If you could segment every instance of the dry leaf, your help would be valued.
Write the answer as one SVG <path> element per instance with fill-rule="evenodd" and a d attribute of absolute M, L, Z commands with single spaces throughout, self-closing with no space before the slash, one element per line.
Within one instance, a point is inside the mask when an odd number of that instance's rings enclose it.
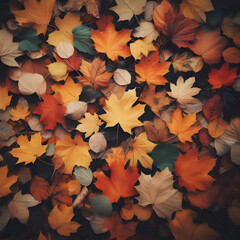
<path fill-rule="evenodd" d="M 118 84 L 118 85 L 123 86 L 127 85 L 131 83 L 131 75 L 127 70 L 118 68 L 114 73 L 113 76 L 114 81 Z"/>
<path fill-rule="evenodd" d="M 221 118 L 223 117 L 218 117 L 216 118 L 212 121 L 209 123 L 208 130 L 210 136 L 214 138 L 217 138 L 222 135 L 226 128 L 228 124 Z"/>
<path fill-rule="evenodd" d="M 8 105 L 9 107 L 12 97 L 13 96 L 9 96 L 8 93 L 8 88 L 6 87 L 1 87 L 0 85 L 0 109 L 4 111 L 5 110 Z"/>
<path fill-rule="evenodd" d="M 239 64 L 240 62 L 240 50 L 239 50 L 235 47 L 230 47 L 224 50 L 222 55 L 223 55 L 224 60 L 229 63 Z"/>
<path fill-rule="evenodd" d="M 74 51 L 74 48 L 72 44 L 66 41 L 60 41 L 56 47 L 56 51 L 59 56 L 59 57 L 64 58 L 69 58 L 73 55 Z"/>
<path fill-rule="evenodd" d="M 28 111 L 28 107 L 23 108 L 25 107 L 20 103 L 19 102 L 16 106 L 16 108 L 9 111 L 10 114 L 12 115 L 11 120 L 16 121 L 20 120 L 21 119 L 25 120 L 24 119 L 31 113 Z"/>

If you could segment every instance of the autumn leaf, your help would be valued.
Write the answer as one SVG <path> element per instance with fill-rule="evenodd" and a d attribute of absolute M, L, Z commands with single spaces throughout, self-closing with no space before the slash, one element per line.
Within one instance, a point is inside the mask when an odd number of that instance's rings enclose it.
<path fill-rule="evenodd" d="M 188 52 L 184 52 L 181 54 L 176 54 L 173 59 L 172 64 L 173 67 L 175 72 L 178 71 L 186 72 L 191 71 L 198 72 L 202 69 L 203 65 L 203 61 L 201 57 L 197 56 L 192 57 L 188 56 Z"/>
<path fill-rule="evenodd" d="M 214 138 L 216 138 L 222 135 L 224 132 L 227 126 L 227 124 L 223 119 L 222 117 L 217 117 L 219 118 L 216 118 L 212 121 L 209 123 L 208 128 L 209 135 Z"/>
<path fill-rule="evenodd" d="M 147 137 L 150 141 L 157 142 L 165 142 L 168 140 L 169 136 L 169 132 L 167 128 L 166 124 L 162 119 L 155 117 L 153 121 L 154 122 L 149 121 L 145 121 L 144 123 L 144 127 L 146 131 Z"/>
<path fill-rule="evenodd" d="M 9 66 L 16 67 L 20 66 L 19 65 L 16 61 L 15 58 L 19 57 L 19 56 L 23 55 L 23 53 L 19 48 L 19 46 L 17 42 L 13 42 L 13 35 L 5 29 L 3 28 L 4 29 L 0 30 L 0 58 L 1 62 Z"/>
<path fill-rule="evenodd" d="M 77 11 L 81 10 L 85 5 L 87 13 L 92 15 L 97 18 L 99 18 L 99 10 L 101 1 L 97 0 L 70 0 L 62 7 L 68 11 Z"/>
<path fill-rule="evenodd" d="M 79 120 L 80 124 L 75 128 L 81 132 L 85 132 L 86 133 L 85 136 L 86 138 L 99 131 L 99 125 L 100 127 L 103 123 L 99 118 L 97 114 L 95 112 L 93 115 L 89 113 L 85 113 L 85 118 L 83 118 Z"/>
<path fill-rule="evenodd" d="M 11 193 L 10 187 L 15 183 L 17 182 L 18 176 L 14 175 L 13 175 L 9 177 L 7 176 L 8 174 L 8 167 L 6 166 L 2 167 L 0 169 L 1 180 L 0 183 L 0 198 Z"/>
<path fill-rule="evenodd" d="M 95 58 L 91 63 L 84 60 L 83 60 L 81 65 L 80 68 L 81 73 L 82 71 L 83 77 L 78 77 L 80 83 L 84 86 L 91 86 L 95 88 L 96 90 L 99 89 L 108 87 L 110 80 L 113 74 L 113 73 L 110 72 L 106 70 L 105 61 L 103 61 L 99 58 Z"/>
<path fill-rule="evenodd" d="M 137 0 L 139 1 L 133 0 L 127 0 L 129 1 L 121 0 L 116 0 L 117 5 L 113 7 L 110 8 L 110 10 L 112 10 L 117 13 L 119 17 L 119 21 L 129 20 L 130 21 L 134 14 L 135 15 L 140 15 L 143 11 L 144 13 L 144 8 L 146 4 L 146 0 Z"/>
<path fill-rule="evenodd" d="M 79 83 L 75 83 L 71 77 L 69 76 L 66 80 L 64 84 L 65 85 L 58 83 L 51 85 L 52 90 L 56 93 L 61 95 L 64 106 L 67 107 L 67 104 L 74 101 L 78 101 L 79 99 L 79 97 L 82 91 L 82 87 Z"/>
<path fill-rule="evenodd" d="M 211 0 L 200 0 L 202 1 L 196 0 L 183 0 L 180 5 L 180 10 L 184 15 L 185 17 L 197 19 L 196 20 L 201 23 L 203 22 L 206 22 L 206 17 L 205 12 L 211 11 L 214 10 Z"/>
<path fill-rule="evenodd" d="M 98 30 L 92 30 L 92 38 L 95 43 L 94 45 L 97 51 L 101 53 L 106 53 L 109 58 L 113 61 L 114 61 L 118 60 L 118 56 L 122 56 L 124 58 L 128 57 L 131 55 L 130 50 L 127 44 L 131 39 L 130 34 L 131 36 L 131 31 L 126 29 L 123 29 L 119 31 L 116 31 L 115 28 L 114 24 L 112 23 L 113 17 L 111 16 L 105 16 L 100 19 L 101 20 L 96 21 L 97 27 L 98 25 Z"/>
<path fill-rule="evenodd" d="M 203 113 L 207 120 L 210 122 L 216 118 L 221 114 L 223 107 L 223 101 L 220 95 L 217 94 L 207 100 L 204 105 L 203 108 Z"/>
<path fill-rule="evenodd" d="M 54 96 L 46 94 L 42 96 L 43 102 L 40 102 L 35 109 L 33 113 L 35 114 L 39 114 L 41 116 L 40 118 L 40 122 L 43 123 L 45 131 L 47 129 L 53 130 L 56 126 L 58 122 L 59 124 L 63 119 L 66 109 L 62 101 L 62 100 L 61 96 L 57 95 Z"/>
<path fill-rule="evenodd" d="M 235 47 L 230 47 L 224 50 L 222 55 L 223 55 L 224 60 L 228 63 L 230 63 L 239 64 L 240 62 L 240 50 Z"/>
<path fill-rule="evenodd" d="M 178 190 L 173 188 L 173 176 L 167 167 L 162 172 L 156 172 L 154 176 L 142 174 L 139 178 L 140 185 L 135 187 L 140 195 L 136 199 L 138 200 L 138 204 L 144 207 L 149 206 L 147 205 L 152 205 L 153 209 L 158 216 L 162 218 L 166 218 L 170 219 L 172 213 L 176 211 L 181 209 L 182 201 L 182 194 Z"/>
<path fill-rule="evenodd" d="M 187 141 L 192 142 L 192 136 L 197 133 L 198 133 L 201 128 L 202 127 L 192 126 L 196 121 L 196 113 L 192 113 L 188 114 L 184 117 L 183 118 L 182 112 L 180 108 L 177 108 L 172 115 L 172 117 L 171 122 L 166 122 L 167 125 L 169 129 L 170 133 L 177 135 L 178 139 L 183 143 L 185 143 Z"/>
<path fill-rule="evenodd" d="M 171 99 L 166 95 L 166 91 L 165 89 L 159 92 L 155 92 L 156 88 L 156 86 L 151 84 L 145 86 L 141 95 L 139 101 L 142 101 L 148 105 L 155 114 L 159 117 L 160 117 L 160 112 L 163 108 L 171 103 Z"/>
<path fill-rule="evenodd" d="M 207 223 L 202 223 L 198 224 L 194 223 L 194 218 L 196 217 L 196 213 L 189 209 L 188 209 L 176 213 L 176 215 L 174 219 L 169 222 L 169 225 L 170 229 L 176 240 L 185 240 L 198 239 L 211 240 L 215 240 L 219 239 L 220 235 L 220 234 L 216 232 L 211 228 L 209 226 Z"/>
<path fill-rule="evenodd" d="M 112 148 L 113 153 L 108 155 L 106 161 L 107 161 L 109 165 L 111 170 L 111 174 L 110 178 L 106 176 L 103 172 L 98 173 L 97 176 L 97 182 L 95 182 L 95 186 L 101 190 L 102 190 L 104 195 L 108 197 L 111 202 L 116 202 L 118 201 L 120 197 L 130 197 L 136 195 L 136 191 L 134 187 L 134 185 L 139 177 L 138 170 L 136 167 L 132 167 L 130 166 L 129 165 L 127 169 L 124 168 L 125 164 L 125 155 L 121 147 L 117 147 L 119 148 Z"/>
<path fill-rule="evenodd" d="M 159 63 L 158 51 L 156 51 L 149 57 L 148 58 L 143 56 L 138 64 L 135 65 L 135 70 L 139 77 L 137 77 L 137 81 L 141 83 L 142 82 L 146 82 L 149 84 L 164 85 L 167 81 L 163 76 L 169 72 L 169 68 L 171 64 L 170 62 L 165 62 Z"/>
<path fill-rule="evenodd" d="M 223 86 L 231 86 L 237 76 L 237 67 L 230 70 L 229 69 L 229 65 L 228 63 L 224 63 L 219 70 L 214 68 L 212 68 L 210 73 L 209 74 L 209 83 L 213 85 L 212 89 L 220 88 Z"/>
<path fill-rule="evenodd" d="M 180 154 L 178 158 L 175 163 L 175 167 L 174 171 L 175 173 L 179 178 L 179 184 L 180 186 L 184 186 L 187 190 L 188 191 L 196 191 L 197 189 L 201 190 L 205 190 L 211 185 L 214 180 L 214 178 L 207 174 L 213 169 L 216 163 L 216 159 L 209 157 L 203 157 L 199 159 L 199 153 L 197 149 L 193 148 L 194 149 L 190 149 L 185 153 L 187 154 Z"/>
<path fill-rule="evenodd" d="M 172 83 L 170 83 L 170 86 L 171 92 L 167 92 L 168 95 L 173 98 L 177 99 L 177 101 L 181 104 L 192 103 L 196 102 L 196 99 L 192 97 L 197 94 L 199 93 L 201 89 L 196 87 L 192 87 L 195 81 L 195 77 L 191 77 L 184 81 L 183 77 L 181 75 L 177 80 L 176 85 Z"/>
<path fill-rule="evenodd" d="M 65 168 L 65 173 L 71 174 L 73 169 L 75 165 L 80 166 L 82 166 L 88 169 L 89 166 L 92 159 L 90 155 L 88 150 L 90 150 L 88 143 L 84 142 L 80 134 L 78 132 L 73 139 L 68 135 L 65 135 L 65 139 L 63 140 L 58 139 L 56 145 L 56 147 L 55 154 L 61 157 L 65 164 L 66 170 Z"/>
<path fill-rule="evenodd" d="M 123 96 L 119 99 L 115 96 L 117 95 L 112 94 L 106 102 L 104 109 L 106 112 L 106 114 L 99 115 L 101 116 L 99 117 L 107 123 L 107 127 L 112 127 L 116 125 L 116 124 L 120 124 L 120 125 L 125 132 L 131 133 L 132 128 L 140 126 L 144 125 L 138 119 L 144 112 L 145 105 L 139 104 L 138 104 L 133 107 L 132 106 L 137 100 L 136 94 L 135 90 L 128 90 L 130 91 L 124 93 Z"/>
<path fill-rule="evenodd" d="M 13 157 L 19 158 L 18 159 L 17 163 L 25 162 L 25 164 L 32 163 L 34 163 L 37 157 L 39 157 L 45 153 L 47 148 L 47 145 L 42 145 L 42 138 L 40 133 L 36 133 L 32 135 L 31 134 L 31 139 L 29 142 L 27 135 L 23 136 L 24 135 L 19 136 L 17 142 L 20 147 L 18 148 L 14 148 L 8 153 L 10 153 L 14 156 Z"/>
<path fill-rule="evenodd" d="M 111 234 L 111 239 L 124 240 L 128 239 L 128 238 L 136 233 L 136 230 L 137 222 L 128 222 L 124 224 L 118 212 L 114 210 L 110 218 L 106 218 L 105 222 L 105 226 L 107 227 Z"/>
<path fill-rule="evenodd" d="M 23 119 L 23 120 L 31 113 L 28 111 L 28 107 L 25 107 L 25 109 L 21 103 L 19 103 L 17 104 L 15 109 L 12 109 L 8 112 L 12 115 L 11 120 L 16 121 L 20 120 L 18 119 Z"/>
<path fill-rule="evenodd" d="M 138 136 L 134 138 L 135 139 L 130 138 L 123 142 L 121 145 L 126 156 L 125 159 L 125 163 L 129 161 L 129 166 L 137 167 L 138 161 L 139 161 L 144 168 L 152 169 L 153 160 L 152 159 L 147 153 L 151 153 L 153 149 L 156 145 L 148 140 L 146 133 L 142 133 Z"/>
<path fill-rule="evenodd" d="M 214 64 L 219 63 L 222 56 L 222 54 L 223 50 L 227 43 L 227 42 L 226 38 L 220 35 L 220 31 L 221 30 L 217 29 L 216 30 L 205 32 L 201 30 L 198 31 L 196 38 L 194 42 L 188 46 L 192 51 L 198 55 L 202 56 L 204 62 L 210 65 Z"/>
<path fill-rule="evenodd" d="M 59 43 L 61 41 L 65 41 L 71 43 L 73 46 L 73 41 L 74 37 L 72 33 L 72 29 L 77 26 L 80 25 L 81 25 L 80 16 L 78 13 L 74 13 L 68 12 L 62 20 L 59 16 L 55 19 L 55 23 L 58 29 L 53 32 L 49 34 L 49 37 L 47 41 L 50 44 L 55 46 L 56 47 Z"/>
<path fill-rule="evenodd" d="M 22 26 L 31 26 L 37 30 L 37 34 L 41 34 L 41 33 L 45 34 L 47 30 L 48 25 L 52 15 L 52 11 L 55 5 L 56 0 L 41 0 L 39 1 L 35 0 L 29 1 L 31 0 L 24 0 L 23 2 L 25 10 L 12 10 L 12 12 L 15 16 L 17 22 Z"/>
<path fill-rule="evenodd" d="M 50 195 L 50 188 L 49 184 L 44 178 L 37 176 L 35 176 L 32 180 L 30 187 L 30 191 L 33 197 L 40 202 L 44 201 L 42 200 L 47 200 Z"/>
<path fill-rule="evenodd" d="M 8 105 L 9 107 L 12 97 L 13 96 L 9 96 L 8 93 L 8 88 L 6 87 L 1 87 L 0 85 L 0 109 L 4 111 L 5 110 Z"/>
<path fill-rule="evenodd" d="M 81 225 L 78 223 L 74 221 L 71 221 L 74 216 L 73 210 L 73 206 L 69 207 L 66 206 L 60 211 L 56 205 L 51 211 L 49 214 L 48 218 L 48 222 L 51 228 L 57 231 L 60 235 L 69 236 L 70 236 L 71 233 L 73 233 L 77 232 L 77 230 Z"/>

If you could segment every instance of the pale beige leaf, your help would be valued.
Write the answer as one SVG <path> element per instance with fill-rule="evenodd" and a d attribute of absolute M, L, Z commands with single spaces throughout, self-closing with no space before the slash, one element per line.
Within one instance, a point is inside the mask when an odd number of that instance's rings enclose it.
<path fill-rule="evenodd" d="M 87 103 L 82 101 L 75 101 L 68 103 L 67 108 L 65 114 L 65 115 L 74 120 L 78 120 L 81 119 L 86 112 L 87 110 Z"/>
<path fill-rule="evenodd" d="M 68 58 L 72 56 L 74 52 L 74 48 L 72 44 L 66 41 L 60 41 L 56 47 L 56 51 L 58 55 L 62 58 Z"/>
<path fill-rule="evenodd" d="M 121 86 L 123 86 L 127 85 L 131 83 L 131 75 L 127 70 L 118 68 L 114 73 L 113 78 L 116 83 Z"/>

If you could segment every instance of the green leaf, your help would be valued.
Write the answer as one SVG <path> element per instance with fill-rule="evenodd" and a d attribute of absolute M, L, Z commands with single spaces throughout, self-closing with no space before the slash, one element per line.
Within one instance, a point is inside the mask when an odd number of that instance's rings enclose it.
<path fill-rule="evenodd" d="M 19 43 L 19 48 L 24 51 L 30 51 L 28 52 L 34 51 L 38 51 L 40 49 L 38 45 L 42 42 L 40 38 L 40 37 L 37 36 L 37 32 L 35 28 L 29 27 L 30 28 L 25 28 L 19 33 L 17 37 L 22 40 Z"/>
<path fill-rule="evenodd" d="M 107 197 L 102 194 L 96 194 L 95 196 L 90 199 L 90 201 L 91 207 L 94 213 L 98 215 L 103 217 L 107 217 L 111 216 L 112 210 L 112 205 L 110 201 Z"/>
<path fill-rule="evenodd" d="M 176 145 L 172 144 L 166 144 L 162 143 L 164 144 L 158 144 L 153 150 L 151 154 L 151 156 L 154 161 L 154 165 L 161 170 L 164 170 L 167 166 L 171 172 L 174 168 L 174 163 L 178 157 L 179 155 L 179 149 Z"/>
<path fill-rule="evenodd" d="M 75 47 L 81 52 L 87 53 L 92 55 L 95 54 L 95 50 L 93 46 L 92 47 L 93 41 L 91 38 L 91 29 L 88 27 L 84 25 L 79 25 L 75 27 L 74 27 L 72 31 L 74 38 L 73 42 Z"/>

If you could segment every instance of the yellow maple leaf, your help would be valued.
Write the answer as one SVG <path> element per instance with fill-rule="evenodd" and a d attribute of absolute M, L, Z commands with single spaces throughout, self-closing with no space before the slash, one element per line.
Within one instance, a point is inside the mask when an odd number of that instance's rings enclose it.
<path fill-rule="evenodd" d="M 25 162 L 25 164 L 31 163 L 35 162 L 36 158 L 41 156 L 41 155 L 45 153 L 47 146 L 48 145 L 42 145 L 42 138 L 40 133 L 35 133 L 37 134 L 31 135 L 31 140 L 29 141 L 27 136 L 25 135 L 24 137 L 23 135 L 19 136 L 17 142 L 20 146 L 19 148 L 13 148 L 10 152 L 14 157 L 18 158 L 18 162 L 17 163 Z"/>
<path fill-rule="evenodd" d="M 79 83 L 75 83 L 71 77 L 69 76 L 66 80 L 64 85 L 59 83 L 55 84 L 54 83 L 51 87 L 54 92 L 61 95 L 63 101 L 65 106 L 67 106 L 67 104 L 74 101 L 78 101 L 79 99 L 79 97 L 82 91 L 82 87 Z"/>
<path fill-rule="evenodd" d="M 12 115 L 11 120 L 14 121 L 18 121 L 18 120 L 22 119 L 24 120 L 26 116 L 27 116 L 31 113 L 28 111 L 28 107 L 23 108 L 23 105 L 20 103 L 19 102 L 16 106 L 16 109 L 12 109 L 8 112 Z"/>
<path fill-rule="evenodd" d="M 8 105 L 9 107 L 10 101 L 11 103 L 12 96 L 9 96 L 8 93 L 8 88 L 6 87 L 1 87 L 0 85 L 0 109 L 4 111 L 5 110 Z"/>
<path fill-rule="evenodd" d="M 150 51 L 155 51 L 156 49 L 156 47 L 151 43 L 153 42 L 149 42 L 148 39 L 142 39 L 144 40 L 138 39 L 140 40 L 137 40 L 133 43 L 130 44 L 130 49 L 132 56 L 136 59 L 141 59 L 142 56 L 147 56 Z"/>
<path fill-rule="evenodd" d="M 0 198 L 11 193 L 11 190 L 9 189 L 15 182 L 16 184 L 16 182 L 18 178 L 18 176 L 14 175 L 13 175 L 9 177 L 7 177 L 8 171 L 8 167 L 6 166 L 2 167 L 0 169 L 1 182 L 0 180 Z"/>
<path fill-rule="evenodd" d="M 203 22 L 206 22 L 206 17 L 205 12 L 207 12 L 213 10 L 214 10 L 214 8 L 211 2 L 211 0 L 183 0 L 180 5 L 180 9 L 182 13 L 183 13 L 185 17 L 197 19 L 196 20 L 201 23 Z"/>
<path fill-rule="evenodd" d="M 100 115 L 101 119 L 103 119 L 107 124 L 106 128 L 107 127 L 112 127 L 119 123 L 123 130 L 123 131 L 128 132 L 130 135 L 133 127 L 143 126 L 143 123 L 137 119 L 144 113 L 144 111 L 145 105 L 139 104 L 133 107 L 132 106 L 137 100 L 136 94 L 135 90 L 128 90 L 130 91 L 124 93 L 122 97 L 119 100 L 115 94 L 112 94 L 106 102 L 104 109 L 107 113 L 105 114 Z"/>
<path fill-rule="evenodd" d="M 63 140 L 58 139 L 56 143 L 56 145 L 55 154 L 62 158 L 65 164 L 65 173 L 70 174 L 71 174 L 73 169 L 75 165 L 80 166 L 87 168 L 88 168 L 92 159 L 90 155 L 88 150 L 90 150 L 88 143 L 84 142 L 80 134 L 81 133 L 77 133 L 73 140 L 69 135 L 65 135 L 65 139 Z"/>
<path fill-rule="evenodd" d="M 130 161 L 129 165 L 132 166 L 137 166 L 138 160 L 144 168 L 152 169 L 152 165 L 153 161 L 152 158 L 146 153 L 151 153 L 153 149 L 157 144 L 153 143 L 148 140 L 146 132 L 143 132 L 138 136 L 134 138 L 135 139 L 130 138 L 123 142 L 121 145 L 123 148 L 123 150 L 126 155 L 125 160 L 125 164 L 129 159 Z"/>
<path fill-rule="evenodd" d="M 12 11 L 15 16 L 16 20 L 21 26 L 25 26 L 30 24 L 33 27 L 37 30 L 37 34 L 41 34 L 41 33 L 45 34 L 47 30 L 48 25 L 52 15 L 52 11 L 55 5 L 56 0 L 39 0 L 41 1 L 35 0 L 23 0 L 24 8 L 26 9 L 22 10 L 12 10 Z"/>
<path fill-rule="evenodd" d="M 58 45 L 60 41 L 64 41 L 69 42 L 73 45 L 73 41 L 74 37 L 72 33 L 72 29 L 77 26 L 80 25 L 81 25 L 80 17 L 79 13 L 74 13 L 68 12 L 62 20 L 60 17 L 59 17 L 55 19 L 55 23 L 59 30 L 55 30 L 55 31 L 49 34 L 49 37 L 47 41 L 50 44 L 56 46 Z"/>
<path fill-rule="evenodd" d="M 103 123 L 95 112 L 94 115 L 93 115 L 89 113 L 85 113 L 85 118 L 80 119 L 79 122 L 82 123 L 78 125 L 76 129 L 80 131 L 81 132 L 86 132 L 85 137 L 88 137 L 94 133 L 98 132 L 99 130 L 99 126 L 103 124 Z"/>
<path fill-rule="evenodd" d="M 192 126 L 196 121 L 196 113 L 192 113 L 188 114 L 184 117 L 183 118 L 182 112 L 180 108 L 177 108 L 172 115 L 171 123 L 167 122 L 166 123 L 169 129 L 170 133 L 177 135 L 178 139 L 183 143 L 185 143 L 187 141 L 192 142 L 192 135 L 196 134 L 201 128 L 202 127 Z"/>
<path fill-rule="evenodd" d="M 73 233 L 77 232 L 77 230 L 81 225 L 78 223 L 74 221 L 71 221 L 71 220 L 74 216 L 73 210 L 73 206 L 70 207 L 64 206 L 64 208 L 60 211 L 56 205 L 51 211 L 49 214 L 48 218 L 48 222 L 51 228 L 57 231 L 60 235 L 69 236 L 70 236 L 71 233 Z"/>

